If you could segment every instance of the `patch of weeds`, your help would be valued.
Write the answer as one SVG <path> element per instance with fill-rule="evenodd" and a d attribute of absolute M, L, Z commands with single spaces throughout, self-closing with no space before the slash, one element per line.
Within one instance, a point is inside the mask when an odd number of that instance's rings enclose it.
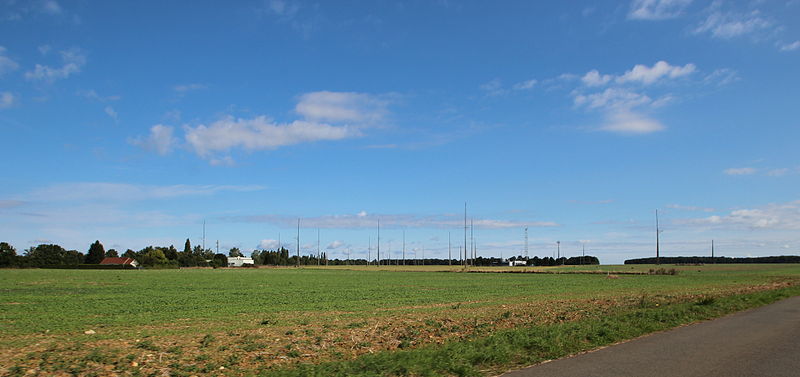
<path fill-rule="evenodd" d="M 195 361 L 199 362 L 209 360 L 210 358 L 210 356 L 206 354 L 200 354 L 195 357 Z"/>
<path fill-rule="evenodd" d="M 203 348 L 204 348 L 210 345 L 215 339 L 215 337 L 214 336 L 210 334 L 206 334 L 201 340 L 200 342 L 200 346 Z"/>
<path fill-rule="evenodd" d="M 221 351 L 226 351 L 230 348 L 226 345 L 221 345 L 223 346 L 218 347 L 218 351 L 223 352 Z"/>
<path fill-rule="evenodd" d="M 315 334 L 313 333 L 315 333 L 313 329 L 305 329 L 304 332 L 306 335 L 311 336 Z"/>
<path fill-rule="evenodd" d="M 714 304 L 716 301 L 717 300 L 713 297 L 709 296 L 704 296 L 695 303 L 698 305 L 704 305 L 702 306 Z"/>
<path fill-rule="evenodd" d="M 296 350 L 292 350 L 287 353 L 288 358 L 289 357 L 294 358 L 300 357 L 300 353 Z"/>
<path fill-rule="evenodd" d="M 136 344 L 136 347 L 139 348 L 155 352 L 160 350 L 158 349 L 161 349 L 150 340 L 149 339 L 145 339 Z"/>
<path fill-rule="evenodd" d="M 304 320 L 306 319 L 302 320 L 299 323 L 300 325 L 305 326 L 309 324 L 308 320 Z"/>
<path fill-rule="evenodd" d="M 101 349 L 95 348 L 88 355 L 83 358 L 86 360 L 91 361 L 97 363 L 105 363 L 108 361 L 108 357 L 103 353 Z"/>
<path fill-rule="evenodd" d="M 262 319 L 264 320 L 260 321 L 260 325 L 268 326 L 269 325 L 276 325 L 277 323 L 278 322 L 274 319 L 268 318 L 266 319 Z"/>
<path fill-rule="evenodd" d="M 361 321 L 363 322 L 352 322 L 346 325 L 346 328 L 350 329 L 359 328 L 367 326 L 368 323 L 365 321 Z"/>
<path fill-rule="evenodd" d="M 357 347 L 362 348 L 366 348 L 372 346 L 372 343 L 368 342 L 359 342 L 357 345 Z"/>
<path fill-rule="evenodd" d="M 501 316 L 501 318 L 506 319 L 510 318 L 510 317 L 512 313 L 509 311 L 504 312 Z"/>
<path fill-rule="evenodd" d="M 125 359 L 129 362 L 134 361 L 136 357 L 137 356 L 133 354 L 129 354 L 125 356 Z"/>
<path fill-rule="evenodd" d="M 166 350 L 169 354 L 170 353 L 177 355 L 181 355 L 182 353 L 182 348 L 179 346 L 173 346 Z"/>
<path fill-rule="evenodd" d="M 451 309 L 455 310 L 460 308 L 461 307 L 461 303 L 457 303 L 457 304 L 451 306 Z"/>
<path fill-rule="evenodd" d="M 244 345 L 242 348 L 244 351 L 251 352 L 266 348 L 266 345 L 261 343 L 257 343 L 253 342 L 255 343 L 249 343 Z"/>
<path fill-rule="evenodd" d="M 235 353 L 230 355 L 226 358 L 227 365 L 234 365 L 238 364 L 240 360 L 240 356 L 238 354 Z"/>

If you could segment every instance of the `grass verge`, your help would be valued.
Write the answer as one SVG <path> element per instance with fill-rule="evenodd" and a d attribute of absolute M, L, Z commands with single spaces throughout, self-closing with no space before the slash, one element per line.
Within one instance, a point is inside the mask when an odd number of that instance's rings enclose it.
<path fill-rule="evenodd" d="M 694 322 L 720 317 L 734 312 L 769 304 L 784 298 L 800 295 L 800 287 L 794 287 L 723 297 L 706 297 L 693 302 L 660 305 L 643 299 L 637 308 L 620 310 L 614 314 L 572 322 L 499 331 L 491 336 L 449 342 L 442 345 L 432 345 L 410 350 L 387 352 L 365 355 L 353 360 L 312 364 L 302 364 L 290 369 L 262 370 L 260 375 L 288 377 L 293 376 L 477 376 L 490 375 L 517 367 L 529 365 L 578 353 L 624 340 Z"/>

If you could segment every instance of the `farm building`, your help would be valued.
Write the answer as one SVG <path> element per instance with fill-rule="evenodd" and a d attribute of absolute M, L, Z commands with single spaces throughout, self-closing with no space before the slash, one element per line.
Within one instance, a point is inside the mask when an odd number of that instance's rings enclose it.
<path fill-rule="evenodd" d="M 228 257 L 227 259 L 229 268 L 230 267 L 241 267 L 245 265 L 255 265 L 254 260 L 250 257 L 246 257 L 240 256 L 242 257 Z"/>
<path fill-rule="evenodd" d="M 138 267 L 138 263 L 135 259 L 131 258 L 119 257 L 106 257 L 99 263 L 102 265 L 120 265 L 134 267 Z"/>
<path fill-rule="evenodd" d="M 525 266 L 527 265 L 527 261 L 521 260 L 516 260 L 514 261 L 509 261 L 509 265 L 510 267 L 519 266 Z"/>

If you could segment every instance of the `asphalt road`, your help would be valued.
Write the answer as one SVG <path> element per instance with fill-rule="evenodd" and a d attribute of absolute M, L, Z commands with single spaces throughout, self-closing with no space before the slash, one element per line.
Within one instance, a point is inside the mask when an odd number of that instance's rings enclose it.
<path fill-rule="evenodd" d="M 505 374 L 504 377 L 565 376 L 720 376 L 732 377 L 743 376 L 800 376 L 800 295 L 766 306 L 738 313 L 718 319 L 654 334 L 592 352 L 549 362 Z"/>

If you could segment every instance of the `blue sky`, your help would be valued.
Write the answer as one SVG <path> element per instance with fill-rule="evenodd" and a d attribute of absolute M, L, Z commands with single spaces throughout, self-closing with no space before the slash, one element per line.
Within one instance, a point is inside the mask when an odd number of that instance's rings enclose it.
<path fill-rule="evenodd" d="M 381 218 L 381 251 L 399 255 L 405 230 L 407 256 L 447 257 L 449 233 L 455 251 L 463 242 L 463 205 L 467 201 L 479 255 L 520 255 L 528 226 L 530 255 L 551 256 L 560 240 L 562 255 L 578 255 L 582 245 L 605 264 L 654 254 L 654 210 L 662 217 L 662 255 L 706 255 L 714 238 L 718 254 L 732 256 L 798 254 L 800 222 L 800 119 L 800 1 L 751 1 L 634 0 L 630 2 L 436 1 L 304 2 L 300 1 L 170 2 L 0 1 L 0 134 L 5 155 L 0 164 L 0 238 L 21 250 L 46 241 L 83 251 L 96 239 L 116 249 L 202 242 L 202 222 L 207 221 L 206 246 L 219 242 L 221 249 L 275 247 L 279 235 L 286 246 L 294 245 L 296 218 L 301 218 L 301 246 L 305 254 L 316 250 L 318 228 L 322 247 L 333 257 L 365 257 L 369 241 L 375 248 L 375 223 Z"/>

